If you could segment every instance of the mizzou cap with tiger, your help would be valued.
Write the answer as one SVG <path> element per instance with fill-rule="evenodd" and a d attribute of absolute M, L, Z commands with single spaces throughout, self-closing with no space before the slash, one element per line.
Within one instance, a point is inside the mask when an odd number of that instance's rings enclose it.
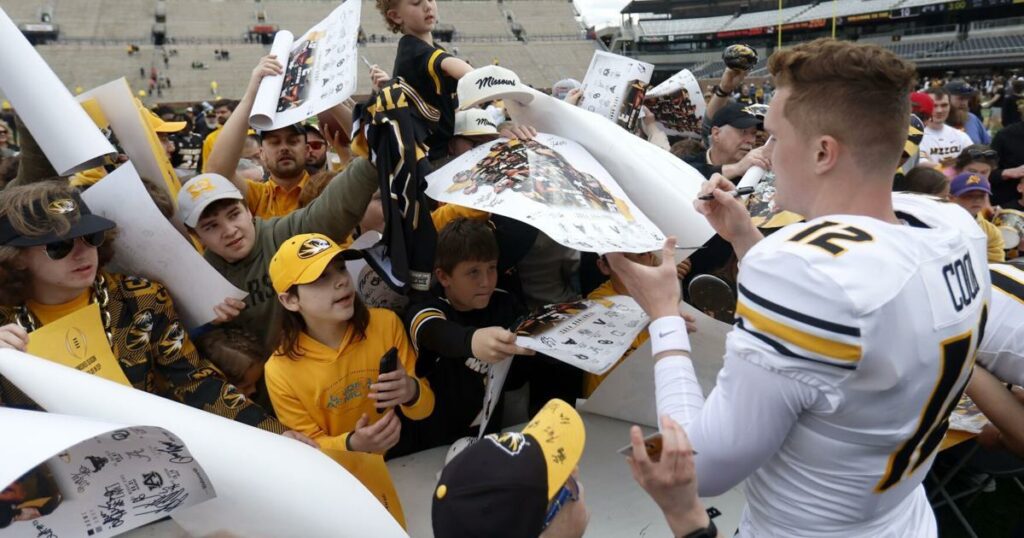
<path fill-rule="evenodd" d="M 541 533 L 549 504 L 566 483 L 581 458 L 585 443 L 585 430 L 581 417 L 571 405 L 559 399 L 551 399 L 533 418 L 522 431 L 487 435 L 466 448 L 445 466 L 433 495 L 432 520 L 435 538 L 468 538 L 496 536 L 534 538 Z"/>
<path fill-rule="evenodd" d="M 341 255 L 343 259 L 348 260 L 363 258 L 363 253 L 356 249 L 343 249 L 336 243 L 325 235 L 313 233 L 293 236 L 281 245 L 271 260 L 268 271 L 273 287 L 277 293 L 283 293 L 295 285 L 308 284 L 319 278 L 329 264 L 336 256 Z"/>
<path fill-rule="evenodd" d="M 71 239 L 115 228 L 116 224 L 107 218 L 93 214 L 76 191 L 66 194 L 62 193 L 51 197 L 43 197 L 34 201 L 29 205 L 21 207 L 22 219 L 26 222 L 31 223 L 38 229 L 51 231 L 37 235 L 24 234 L 16 228 L 7 214 L 0 216 L 0 245 L 16 247 L 24 247 L 42 245 L 65 239 Z M 65 216 L 71 224 L 70 229 L 62 235 L 58 235 L 47 222 L 47 215 Z"/>
<path fill-rule="evenodd" d="M 205 209 L 214 202 L 225 199 L 244 200 L 242 193 L 226 178 L 218 174 L 204 173 L 194 177 L 184 184 L 178 193 L 177 200 L 178 204 L 177 215 L 184 224 L 191 228 L 195 228 Z"/>

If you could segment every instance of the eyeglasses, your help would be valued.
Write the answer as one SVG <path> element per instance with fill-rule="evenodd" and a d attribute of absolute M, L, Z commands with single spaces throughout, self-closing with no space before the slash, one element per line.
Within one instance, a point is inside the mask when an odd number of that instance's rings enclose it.
<path fill-rule="evenodd" d="M 324 142 L 320 141 L 307 141 L 308 146 L 312 149 L 315 150 L 319 150 L 323 148 L 325 144 Z"/>
<path fill-rule="evenodd" d="M 96 248 L 100 247 L 105 241 L 105 232 L 101 231 L 75 238 L 61 240 L 49 243 L 45 245 L 45 252 L 48 258 L 54 261 L 60 260 L 68 256 L 74 248 L 76 239 L 80 239 L 88 246 Z"/>
<path fill-rule="evenodd" d="M 7 135 L 8 133 L 8 131 L 6 130 L 0 130 L 0 135 Z"/>
<path fill-rule="evenodd" d="M 571 475 L 568 480 L 552 501 L 549 507 L 544 523 L 543 528 L 546 529 L 551 523 L 565 504 L 569 502 L 575 502 L 579 500 L 579 485 Z"/>
<path fill-rule="evenodd" d="M 967 152 L 971 159 L 989 159 L 993 160 L 998 159 L 998 153 L 994 150 L 988 150 L 968 149 Z"/>

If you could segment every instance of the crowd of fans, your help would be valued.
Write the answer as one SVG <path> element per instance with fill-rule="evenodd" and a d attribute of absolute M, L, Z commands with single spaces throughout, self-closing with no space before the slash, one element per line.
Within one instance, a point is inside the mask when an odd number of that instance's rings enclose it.
<path fill-rule="evenodd" d="M 324 449 L 368 488 L 403 526 L 406 516 L 384 460 L 484 435 L 447 462 L 434 492 L 432 516 L 436 536 L 582 536 L 589 519 L 577 465 L 584 449 L 584 423 L 571 404 L 593 392 L 605 380 L 519 346 L 511 330 L 532 308 L 579 299 L 631 294 L 653 320 L 622 359 L 651 339 L 661 430 L 660 448 L 652 451 L 634 427 L 628 463 L 636 480 L 663 512 L 675 536 L 719 536 L 697 495 L 715 495 L 749 481 L 740 534 L 867 536 L 935 536 L 934 518 L 920 488 L 949 413 L 965 387 L 992 422 L 977 440 L 988 448 L 1024 454 L 1024 397 L 1001 384 L 1024 384 L 1024 361 L 1011 346 L 992 351 L 982 341 L 1015 330 L 1011 305 L 993 322 L 999 293 L 1013 294 L 1024 305 L 1024 275 L 1014 265 L 1024 234 L 1024 78 L 916 80 L 913 66 L 877 47 L 822 40 L 778 51 L 769 60 L 770 82 L 745 84 L 746 72 L 730 67 L 709 91 L 702 131 L 668 134 L 649 109 L 634 132 L 686 162 L 706 179 L 696 206 L 718 232 L 696 255 L 676 265 L 672 239 L 663 251 L 639 255 L 575 252 L 522 222 L 464 207 L 434 204 L 426 217 L 433 230 L 429 290 L 397 294 L 376 279 L 376 291 L 345 267 L 366 254 L 348 247 L 361 235 L 400 227 L 380 173 L 394 164 L 367 133 L 381 120 L 372 106 L 377 93 L 400 88 L 439 111 L 438 118 L 402 117 L 423 127 L 423 164 L 434 169 L 497 137 L 532 139 L 535 129 L 511 122 L 499 101 L 460 111 L 456 89 L 475 68 L 434 43 L 431 33 L 439 11 L 433 0 L 376 0 L 381 14 L 399 38 L 394 69 L 370 68 L 375 94 L 365 103 L 345 102 L 308 121 L 273 130 L 252 130 L 247 122 L 262 79 L 284 72 L 279 58 L 265 56 L 254 68 L 244 95 L 176 110 L 158 105 L 147 116 L 182 184 L 176 201 L 144 177 L 163 215 L 180 221 L 209 264 L 248 297 L 223 300 L 211 325 L 184 327 L 162 283 L 109 271 L 120 223 L 92 214 L 79 194 L 114 169 L 115 164 L 59 178 L 13 109 L 1 111 L 0 138 L 0 347 L 25 350 L 34 330 L 94 302 L 99 305 L 110 346 L 132 386 Z M 678 309 L 699 275 L 715 275 L 737 297 L 725 368 L 706 403 L 688 357 L 691 322 Z M 957 309 L 946 315 L 945 294 L 917 269 L 953 256 L 967 264 L 948 290 Z M 757 192 L 771 209 L 761 221 L 731 191 L 752 169 L 764 172 Z M 497 409 L 489 414 L 483 404 L 491 367 L 513 360 Z M 958 368 L 949 375 L 948 341 L 923 349 L 955 329 L 969 336 Z M 0 405 L 35 408 L 33 401 L 0 376 Z M 553 83 L 551 94 L 574 105 L 581 96 L 580 83 L 567 79 Z M 151 92 L 171 84 L 154 69 L 147 78 Z M 793 251 L 804 242 L 824 250 L 830 259 Z M 887 271 L 900 283 L 861 283 Z M 910 200 L 889 194 L 894 190 L 930 194 Z M 858 252 L 867 241 L 878 244 L 874 255 Z M 975 349 L 980 363 L 967 386 Z M 849 227 L 816 236 L 838 222 Z M 922 309 L 936 314 L 913 320 Z"/>

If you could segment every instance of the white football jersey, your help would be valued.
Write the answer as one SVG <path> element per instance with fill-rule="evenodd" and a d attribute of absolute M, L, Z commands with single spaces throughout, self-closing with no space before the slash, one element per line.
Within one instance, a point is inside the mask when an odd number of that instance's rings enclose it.
<path fill-rule="evenodd" d="M 990 264 L 992 287 L 991 305 L 982 340 L 977 353 L 977 362 L 1000 380 L 1017 385 L 1024 385 L 1024 271 L 1008 264 Z"/>
<path fill-rule="evenodd" d="M 862 216 L 834 215 L 787 227 L 758 243 L 743 259 L 738 278 L 737 324 L 728 339 L 729 354 L 818 389 L 815 403 L 802 410 L 778 451 L 746 479 L 747 506 L 740 527 L 741 536 L 891 537 L 936 536 L 935 522 L 921 485 L 948 426 L 948 417 L 969 379 L 990 289 L 986 260 L 986 236 L 965 209 L 929 197 L 899 193 L 893 196 L 901 226 Z"/>

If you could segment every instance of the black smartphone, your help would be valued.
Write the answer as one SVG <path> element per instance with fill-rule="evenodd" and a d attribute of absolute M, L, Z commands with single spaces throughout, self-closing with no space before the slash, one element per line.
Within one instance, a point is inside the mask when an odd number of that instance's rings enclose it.
<path fill-rule="evenodd" d="M 392 347 L 381 357 L 379 365 L 379 374 L 383 374 L 392 372 L 398 369 L 398 352 L 396 347 Z M 377 413 L 383 413 L 387 410 L 385 408 L 377 407 Z"/>

